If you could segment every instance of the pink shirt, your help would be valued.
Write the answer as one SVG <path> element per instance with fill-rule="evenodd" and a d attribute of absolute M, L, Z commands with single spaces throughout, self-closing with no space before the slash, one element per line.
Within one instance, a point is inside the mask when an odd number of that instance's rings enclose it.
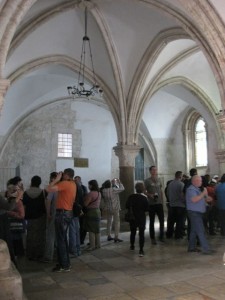
<path fill-rule="evenodd" d="M 90 191 L 85 197 L 84 201 L 84 205 L 88 208 L 99 208 L 101 199 L 101 193 L 96 191 Z"/>

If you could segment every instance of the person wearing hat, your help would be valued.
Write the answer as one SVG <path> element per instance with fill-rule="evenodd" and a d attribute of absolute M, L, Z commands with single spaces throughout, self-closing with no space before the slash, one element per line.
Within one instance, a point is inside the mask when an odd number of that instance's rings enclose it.
<path fill-rule="evenodd" d="M 219 176 L 218 175 L 214 175 L 213 177 L 214 181 L 215 179 L 217 184 L 219 181 Z"/>

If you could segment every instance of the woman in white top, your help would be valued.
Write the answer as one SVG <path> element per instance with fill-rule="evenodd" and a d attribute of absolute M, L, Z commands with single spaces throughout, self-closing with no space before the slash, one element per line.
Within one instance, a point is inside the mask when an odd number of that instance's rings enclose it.
<path fill-rule="evenodd" d="M 104 210 L 106 210 L 107 218 L 107 233 L 108 237 L 107 240 L 109 241 L 114 240 L 114 242 L 123 242 L 121 241 L 123 240 L 119 239 L 120 223 L 120 202 L 119 195 L 123 190 L 124 192 L 124 187 L 122 183 L 121 183 L 119 179 L 113 179 L 112 181 L 108 180 L 104 183 L 104 187 L 102 191 L 102 195 L 104 200 Z M 113 240 L 112 235 L 111 237 L 112 224 L 114 221 L 114 227 L 115 231 Z"/>

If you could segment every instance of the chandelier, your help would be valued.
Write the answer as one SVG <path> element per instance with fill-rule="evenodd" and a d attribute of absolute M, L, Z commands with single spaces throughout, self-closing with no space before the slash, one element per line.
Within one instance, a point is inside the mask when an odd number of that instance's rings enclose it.
<path fill-rule="evenodd" d="M 102 95 L 103 91 L 97 83 L 96 76 L 94 69 L 93 59 L 91 49 L 90 39 L 87 34 L 87 7 L 85 7 L 85 34 L 83 38 L 81 56 L 79 68 L 78 79 L 76 85 L 72 86 L 68 86 L 67 88 L 69 96 L 70 96 L 74 98 L 79 97 L 90 97 L 95 95 L 96 94 Z M 86 52 L 90 53 L 89 54 L 89 59 L 91 66 L 92 78 L 92 82 L 93 82 L 92 86 L 86 84 L 85 81 L 85 75 L 84 77 L 86 66 L 85 67 L 86 57 Z"/>

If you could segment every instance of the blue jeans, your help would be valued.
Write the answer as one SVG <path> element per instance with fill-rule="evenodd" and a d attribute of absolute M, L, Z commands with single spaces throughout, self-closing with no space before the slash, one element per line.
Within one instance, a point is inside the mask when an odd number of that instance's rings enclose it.
<path fill-rule="evenodd" d="M 203 220 L 203 213 L 192 211 L 187 211 L 190 222 L 191 227 L 189 241 L 188 250 L 194 250 L 196 247 L 196 238 L 198 237 L 203 252 L 207 252 L 209 251 L 209 247 L 205 234 L 205 230 Z"/>
<path fill-rule="evenodd" d="M 71 211 L 56 211 L 55 224 L 55 229 L 57 245 L 58 262 L 61 268 L 67 268 L 70 266 L 69 251 L 67 235 L 69 227 L 70 224 L 73 216 L 73 212 Z"/>
<path fill-rule="evenodd" d="M 52 260 L 53 260 L 54 251 L 55 241 L 55 215 L 51 220 L 47 220 L 46 227 L 46 240 L 45 249 L 44 258 L 51 261 Z"/>
<path fill-rule="evenodd" d="M 69 227 L 69 253 L 79 256 L 80 254 L 80 230 L 79 217 L 73 217 Z"/>

